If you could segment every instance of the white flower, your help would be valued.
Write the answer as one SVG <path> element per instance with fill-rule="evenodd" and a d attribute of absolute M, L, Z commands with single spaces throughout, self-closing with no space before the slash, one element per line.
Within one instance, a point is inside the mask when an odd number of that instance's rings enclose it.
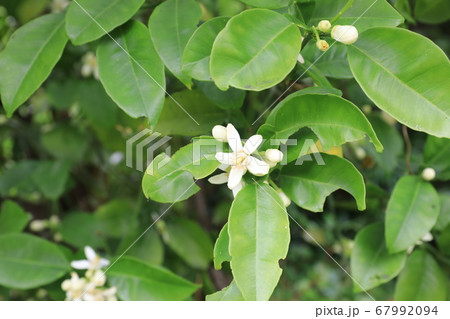
<path fill-rule="evenodd" d="M 82 58 L 82 65 L 81 72 L 82 76 L 87 78 L 88 77 L 92 75 L 93 75 L 95 79 L 99 79 L 98 67 L 97 63 L 97 59 L 94 53 L 92 52 L 87 52 Z"/>
<path fill-rule="evenodd" d="M 80 278 L 77 273 L 73 272 L 71 274 L 71 279 L 67 279 L 62 282 L 61 287 L 63 291 L 66 291 L 66 300 L 76 300 L 81 298 L 86 288 L 87 282 L 88 281 L 84 278 Z"/>
<path fill-rule="evenodd" d="M 90 247 L 86 246 L 84 250 L 87 260 L 79 260 L 73 261 L 71 262 L 71 266 L 76 269 L 88 269 L 93 270 L 102 268 L 108 266 L 110 262 L 106 259 L 102 258 L 96 254 L 94 250 Z"/>
<path fill-rule="evenodd" d="M 332 28 L 331 34 L 332 38 L 340 42 L 348 45 L 353 43 L 357 41 L 358 37 L 358 32 L 356 28 L 354 26 L 350 25 L 338 25 Z"/>
<path fill-rule="evenodd" d="M 425 168 L 422 172 L 422 178 L 426 181 L 431 181 L 436 177 L 436 173 L 434 169 L 432 168 Z"/>
<path fill-rule="evenodd" d="M 32 220 L 30 224 L 30 229 L 34 232 L 38 232 L 42 231 L 48 227 L 48 221 L 46 220 Z"/>
<path fill-rule="evenodd" d="M 301 53 L 300 52 L 297 58 L 297 60 L 300 64 L 304 64 L 305 62 L 305 61 Z"/>
<path fill-rule="evenodd" d="M 221 125 L 217 125 L 213 127 L 212 132 L 213 137 L 217 140 L 221 142 L 227 142 L 227 128 Z"/>
<path fill-rule="evenodd" d="M 224 171 L 224 173 L 221 173 L 211 177 L 207 180 L 212 184 L 223 184 L 228 182 L 230 171 L 230 167 L 227 165 L 223 165 L 223 164 L 218 168 Z M 245 183 L 241 180 L 232 190 L 231 188 L 234 197 L 236 197 L 237 193 L 245 186 Z"/>
<path fill-rule="evenodd" d="M 323 32 L 328 32 L 330 30 L 331 26 L 331 25 L 330 21 L 326 20 L 321 20 L 318 25 L 318 29 Z"/>
<path fill-rule="evenodd" d="M 229 153 L 218 152 L 215 157 L 220 163 L 232 166 L 228 178 L 227 185 L 229 189 L 233 189 L 238 186 L 242 179 L 242 176 L 247 172 L 247 168 L 253 175 L 260 176 L 267 175 L 270 169 L 269 164 L 264 161 L 260 160 L 250 155 L 255 152 L 262 142 L 262 135 L 253 135 L 247 140 L 244 146 L 242 146 L 242 142 L 239 134 L 232 124 L 228 124 L 227 129 L 227 137 L 228 143 L 233 152 Z"/>
<path fill-rule="evenodd" d="M 265 156 L 266 159 L 272 162 L 278 163 L 282 161 L 283 157 L 283 153 L 277 149 L 267 149 L 264 156 Z"/>

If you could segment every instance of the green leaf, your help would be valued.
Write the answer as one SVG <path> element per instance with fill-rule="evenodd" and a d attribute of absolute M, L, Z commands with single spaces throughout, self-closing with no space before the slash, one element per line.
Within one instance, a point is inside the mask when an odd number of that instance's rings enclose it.
<path fill-rule="evenodd" d="M 352 195 L 357 202 L 359 210 L 365 210 L 365 184 L 362 176 L 352 163 L 340 157 L 323 153 L 317 153 L 323 158 L 323 163 L 319 163 L 315 160 L 304 161 L 305 157 L 300 158 L 300 164 L 293 162 L 283 167 L 281 171 L 280 182 L 282 188 L 286 195 L 302 208 L 315 212 L 319 212 L 323 211 L 323 207 L 326 197 L 338 189 L 343 189 Z"/>
<path fill-rule="evenodd" d="M 222 267 L 222 263 L 227 261 L 231 261 L 231 257 L 229 253 L 229 241 L 228 228 L 228 224 L 225 224 L 220 232 L 218 237 L 214 246 L 214 266 L 216 270 L 220 270 Z"/>
<path fill-rule="evenodd" d="M 354 292 L 360 292 L 371 289 L 389 281 L 398 275 L 404 266 L 406 258 L 406 252 L 402 252 L 393 254 L 389 254 L 386 248 L 384 238 L 384 227 L 382 222 L 378 222 L 370 225 L 362 229 L 356 236 L 353 250 L 351 256 L 351 272 L 354 279 Z"/>
<path fill-rule="evenodd" d="M 198 286 L 176 275 L 164 268 L 146 264 L 134 258 L 124 256 L 120 259 L 108 270 L 108 279 L 112 285 L 117 287 L 118 295 L 121 300 L 126 300 L 137 301 L 141 300 L 152 301 L 178 301 L 185 300 L 197 290 Z"/>
<path fill-rule="evenodd" d="M 208 268 L 210 262 L 213 256 L 213 245 L 209 236 L 198 224 L 187 219 L 180 218 L 167 223 L 167 231 L 166 244 L 174 251 L 191 267 L 204 270 Z"/>
<path fill-rule="evenodd" d="M 314 41 L 309 41 L 307 45 L 302 49 L 301 53 L 305 60 L 315 62 L 314 65 L 322 74 L 328 77 L 340 79 L 344 79 L 353 78 L 353 74 L 352 74 L 348 64 L 347 55 L 347 48 L 344 44 L 337 42 L 332 45 L 329 49 L 324 52 L 318 50 Z"/>
<path fill-rule="evenodd" d="M 115 41 L 108 38 L 100 44 L 97 51 L 100 79 L 106 90 L 119 107 L 132 117 L 147 116 L 152 126 L 156 125 L 163 106 L 165 94 L 165 81 L 164 66 L 154 48 L 147 28 L 141 23 L 135 21 L 131 21 L 111 34 Z"/>
<path fill-rule="evenodd" d="M 448 191 L 443 191 L 439 193 L 440 205 L 440 213 L 436 222 L 434 229 L 441 231 L 449 225 L 450 225 L 450 192 Z"/>
<path fill-rule="evenodd" d="M 181 62 L 183 72 L 195 79 L 203 81 L 212 81 L 209 69 L 210 57 L 214 41 L 218 34 L 225 26 L 229 19 L 225 17 L 216 17 L 205 22 L 195 31 L 189 40 L 184 50 Z"/>
<path fill-rule="evenodd" d="M 420 35 L 407 30 L 388 28 L 375 28 L 362 33 L 356 43 L 348 48 L 348 57 L 351 70 L 361 87 L 367 95 L 376 105 L 402 123 L 415 130 L 422 131 L 435 136 L 450 138 L 450 106 L 448 102 L 450 98 L 450 63 L 444 52 L 430 40 Z"/>
<path fill-rule="evenodd" d="M 217 292 L 206 296 L 206 301 L 244 301 L 242 294 L 236 284 L 235 281 L 232 281 L 229 286 L 228 286 Z"/>
<path fill-rule="evenodd" d="M 436 172 L 436 180 L 450 180 L 450 139 L 444 138 L 437 138 L 433 136 L 428 136 L 425 146 L 423 156 L 424 156 L 423 163 L 423 167 L 429 167 L 433 168 Z"/>
<path fill-rule="evenodd" d="M 304 63 L 297 63 L 296 66 L 295 71 L 300 74 L 299 75 L 298 77 L 303 78 L 309 77 L 313 80 L 314 84 L 320 87 L 333 88 L 333 86 L 322 72 L 322 71 L 317 68 L 315 64 L 306 59 L 305 58 Z"/>
<path fill-rule="evenodd" d="M 62 276 L 70 270 L 70 265 L 66 258 L 57 245 L 37 237 L 26 234 L 8 234 L 0 236 L 0 284 L 10 288 L 21 289 L 28 289 L 35 288 L 54 281 Z"/>
<path fill-rule="evenodd" d="M 335 25 L 353 25 L 361 32 L 367 29 L 378 27 L 394 27 L 400 25 L 404 20 L 402 16 L 385 0 L 379 0 L 375 1 L 371 0 L 359 0 L 354 2 L 350 8 L 335 22 Z M 309 25 L 316 25 L 322 20 L 332 20 L 345 5 L 349 0 L 336 0 L 332 1 L 326 0 L 316 0 L 314 10 Z"/>
<path fill-rule="evenodd" d="M 279 13 L 264 9 L 251 9 L 231 18 L 224 29 L 218 35 L 214 43 L 211 55 L 210 68 L 212 79 L 221 90 L 226 90 L 230 86 L 241 89 L 259 91 L 273 86 L 282 81 L 295 66 L 301 46 L 301 35 L 297 27 Z"/>
<path fill-rule="evenodd" d="M 213 82 L 208 82 L 204 81 L 195 83 L 207 99 L 211 101 L 217 106 L 222 109 L 239 109 L 243 105 L 246 94 L 245 90 L 234 89 L 236 88 L 230 88 L 226 91 L 222 91 L 216 87 Z"/>
<path fill-rule="evenodd" d="M 254 7 L 257 7 L 271 9 L 277 9 L 288 6 L 292 1 L 293 0 L 239 0 L 242 2 Z"/>
<path fill-rule="evenodd" d="M 30 214 L 24 212 L 24 211 L 19 205 L 12 201 L 7 200 L 1 205 L 0 218 L 0 234 L 14 233 L 18 233 L 22 231 L 26 226 L 31 218 Z"/>
<path fill-rule="evenodd" d="M 61 234 L 65 242 L 75 247 L 80 248 L 87 246 L 91 246 L 95 248 L 103 247 L 104 243 L 105 235 L 102 230 L 102 226 L 98 219 L 92 214 L 80 212 L 74 212 L 65 216 L 62 221 L 60 229 Z"/>
<path fill-rule="evenodd" d="M 370 123 L 365 117 L 363 113 L 352 103 L 336 95 L 312 94 L 294 94 L 289 96 L 277 105 L 270 115 L 266 123 L 273 125 L 272 135 L 263 135 L 268 139 L 285 139 L 303 127 L 308 126 L 319 138 L 324 150 L 327 150 L 334 146 L 338 146 L 350 141 L 361 140 L 366 134 L 370 139 L 377 151 L 381 151 L 383 147 L 377 137 Z"/>
<path fill-rule="evenodd" d="M 0 72 L 3 76 L 0 77 L 0 92 L 3 106 L 8 116 L 12 115 L 14 111 L 30 97 L 41 85 L 50 74 L 53 68 L 60 58 L 67 42 L 67 36 L 64 30 L 64 14 L 50 14 L 38 18 L 18 29 L 12 36 L 6 47 L 0 54 Z"/>
<path fill-rule="evenodd" d="M 70 172 L 71 166 L 70 162 L 64 161 L 41 161 L 36 169 L 31 176 L 33 181 L 46 198 L 54 200 L 58 199 L 64 192 L 68 177 Z"/>
<path fill-rule="evenodd" d="M 78 162 L 84 159 L 88 144 L 88 137 L 76 127 L 62 124 L 56 126 L 50 130 L 41 135 L 41 142 L 44 148 L 53 156 L 57 159 L 74 162 Z"/>
<path fill-rule="evenodd" d="M 161 265 L 164 260 L 164 245 L 161 240 L 155 228 L 151 228 L 146 231 L 147 227 L 138 228 L 134 231 L 129 231 L 126 237 L 124 237 L 119 246 L 116 250 L 116 254 L 121 255 L 127 248 L 131 247 L 126 253 L 127 257 L 128 256 L 134 257 L 146 263 L 156 265 Z M 144 235 L 135 243 L 136 239 L 144 233 Z"/>
<path fill-rule="evenodd" d="M 66 20 L 66 31 L 69 37 L 75 45 L 79 45 L 90 42 L 99 38 L 129 20 L 135 14 L 146 0 L 98 0 L 94 1 L 90 0 L 78 0 L 72 2 L 67 9 Z"/>
<path fill-rule="evenodd" d="M 34 184 L 31 180 L 31 175 L 35 170 L 38 165 L 38 162 L 30 160 L 25 160 L 16 163 L 10 168 L 2 172 L 0 176 L 0 194 L 6 198 L 10 192 L 17 192 L 20 194 L 33 192 L 37 189 Z"/>
<path fill-rule="evenodd" d="M 136 221 L 133 217 L 134 211 L 134 207 L 129 201 L 121 199 L 115 199 L 101 206 L 96 210 L 94 215 L 102 229 L 104 233 L 108 235 L 108 237 L 121 238 L 125 236 L 129 232 L 130 228 L 132 229 L 136 227 Z"/>
<path fill-rule="evenodd" d="M 150 33 L 156 50 L 166 66 L 183 84 L 190 88 L 192 84 L 191 77 L 183 72 L 181 68 L 181 61 L 183 53 L 187 43 L 196 29 L 198 23 L 202 15 L 202 11 L 199 5 L 193 0 L 168 0 L 157 6 L 150 17 L 149 22 Z"/>
<path fill-rule="evenodd" d="M 394 253 L 408 249 L 408 247 L 414 244 L 429 231 L 434 225 L 438 217 L 440 208 L 439 196 L 433 186 L 429 183 L 416 176 L 403 176 L 397 183 L 394 189 L 386 210 L 386 242 L 389 252 Z"/>
<path fill-rule="evenodd" d="M 166 98 L 163 110 L 158 123 L 155 128 L 156 131 L 166 135 L 196 136 L 210 132 L 213 126 L 218 124 L 222 124 L 226 116 L 225 112 L 217 107 L 198 90 L 188 90 L 177 92 L 170 97 Z"/>
<path fill-rule="evenodd" d="M 279 280 L 282 270 L 279 266 L 279 260 L 285 258 L 287 254 L 290 238 L 288 216 L 282 201 L 276 192 L 268 185 L 249 184 L 239 192 L 233 202 L 229 215 L 228 228 L 230 243 L 231 266 L 234 279 L 242 294 L 246 300 L 268 300 Z"/>
<path fill-rule="evenodd" d="M 440 251 L 445 255 L 450 255 L 450 225 L 447 225 L 447 227 L 443 229 L 442 230 L 440 234 L 438 235 L 437 240 L 437 244 L 439 248 Z"/>
<path fill-rule="evenodd" d="M 199 179 L 208 176 L 217 169 L 220 164 L 214 157 L 215 153 L 222 148 L 222 143 L 212 138 L 198 138 L 192 143 L 182 148 L 178 151 L 170 158 L 164 153 L 157 156 L 149 165 L 143 177 L 142 184 L 143 191 L 146 197 L 159 202 L 175 202 L 185 200 L 197 192 L 199 188 L 194 182 L 193 178 Z"/>
<path fill-rule="evenodd" d="M 447 289 L 446 285 L 447 279 L 438 264 L 430 254 L 423 250 L 415 251 L 409 256 L 404 269 L 398 279 L 395 289 L 395 300 L 400 301 L 446 301 Z"/>
<path fill-rule="evenodd" d="M 417 20 L 424 23 L 435 24 L 442 23 L 450 19 L 450 2 L 446 0 L 416 0 L 414 8 L 414 15 Z"/>

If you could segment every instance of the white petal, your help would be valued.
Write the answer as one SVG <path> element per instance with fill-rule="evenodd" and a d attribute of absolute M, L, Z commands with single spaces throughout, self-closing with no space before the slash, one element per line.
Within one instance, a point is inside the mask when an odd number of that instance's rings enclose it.
<path fill-rule="evenodd" d="M 218 168 L 223 171 L 227 171 L 227 170 L 229 166 L 230 165 L 225 164 L 221 164 Z"/>
<path fill-rule="evenodd" d="M 251 154 L 258 149 L 258 148 L 262 142 L 262 136 L 260 135 L 253 135 L 247 140 L 244 146 L 244 152 L 248 153 L 246 154 Z"/>
<path fill-rule="evenodd" d="M 231 165 L 232 163 L 232 159 L 233 153 L 216 152 L 215 157 L 221 164 L 227 165 Z"/>
<path fill-rule="evenodd" d="M 227 127 L 227 137 L 228 143 L 231 149 L 235 152 L 236 152 L 242 149 L 242 144 L 240 136 L 238 132 L 232 124 L 228 124 Z"/>
<path fill-rule="evenodd" d="M 208 181 L 212 184 L 222 184 L 227 183 L 228 179 L 228 175 L 229 174 L 223 173 L 216 175 L 209 178 Z"/>
<path fill-rule="evenodd" d="M 230 172 L 227 185 L 229 189 L 232 189 L 236 187 L 241 181 L 242 177 L 246 172 L 246 168 L 243 166 L 239 166 L 237 167 L 233 167 Z"/>
<path fill-rule="evenodd" d="M 95 259 L 97 255 L 95 251 L 89 246 L 85 246 L 84 251 L 85 253 L 85 257 L 86 256 L 88 260 L 93 260 Z"/>
<path fill-rule="evenodd" d="M 90 267 L 90 262 L 87 260 L 75 260 L 77 261 L 72 261 L 71 264 L 72 268 L 79 269 L 89 269 Z"/>
<path fill-rule="evenodd" d="M 233 196 L 236 197 L 237 193 L 245 186 L 245 183 L 241 181 L 237 186 L 232 189 Z"/>
<path fill-rule="evenodd" d="M 248 170 L 254 175 L 259 176 L 267 175 L 270 169 L 270 165 L 263 161 L 251 156 L 247 157 L 248 164 L 247 165 Z"/>
<path fill-rule="evenodd" d="M 101 258 L 100 261 L 100 268 L 106 267 L 109 266 L 110 262 L 110 261 L 104 258 Z"/>

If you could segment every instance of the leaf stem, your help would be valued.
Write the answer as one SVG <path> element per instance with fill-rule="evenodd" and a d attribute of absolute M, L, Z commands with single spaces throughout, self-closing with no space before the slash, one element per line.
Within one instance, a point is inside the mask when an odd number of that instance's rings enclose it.
<path fill-rule="evenodd" d="M 402 131 L 406 146 L 406 149 L 405 162 L 407 170 L 410 175 L 412 174 L 410 162 L 411 152 L 412 147 L 407 128 L 404 124 L 402 127 Z"/>
<path fill-rule="evenodd" d="M 270 179 L 267 180 L 272 187 L 277 191 L 279 190 L 279 188 L 272 179 L 268 178 Z"/>
<path fill-rule="evenodd" d="M 319 33 L 318 32 L 316 28 L 316 27 L 313 26 L 312 29 L 314 33 L 316 40 L 317 41 L 321 40 L 320 39 Z"/>
<path fill-rule="evenodd" d="M 346 4 L 338 13 L 330 22 L 332 24 L 334 24 L 342 15 L 344 13 L 353 5 L 354 0 L 348 0 L 348 2 Z"/>

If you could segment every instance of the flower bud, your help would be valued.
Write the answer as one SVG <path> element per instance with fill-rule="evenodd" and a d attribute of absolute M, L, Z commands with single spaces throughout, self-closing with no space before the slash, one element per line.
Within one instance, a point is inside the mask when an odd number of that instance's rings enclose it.
<path fill-rule="evenodd" d="M 277 192 L 282 200 L 285 207 L 288 207 L 291 203 L 291 201 L 284 192 L 283 192 L 280 188 Z"/>
<path fill-rule="evenodd" d="M 318 25 L 318 29 L 323 32 L 328 32 L 330 30 L 331 26 L 331 25 L 330 21 L 326 20 L 321 20 Z"/>
<path fill-rule="evenodd" d="M 422 173 L 422 177 L 425 181 L 429 181 L 433 180 L 436 176 L 436 173 L 434 169 L 432 168 L 425 168 Z"/>
<path fill-rule="evenodd" d="M 324 40 L 318 40 L 316 43 L 317 48 L 322 51 L 326 51 L 329 47 L 329 44 Z"/>
<path fill-rule="evenodd" d="M 304 64 L 305 62 L 305 61 L 302 55 L 299 53 L 297 60 L 300 64 Z"/>
<path fill-rule="evenodd" d="M 39 232 L 47 228 L 48 226 L 48 222 L 45 220 L 33 220 L 30 224 L 30 229 L 35 232 Z"/>
<path fill-rule="evenodd" d="M 425 242 L 429 242 L 433 240 L 434 239 L 432 234 L 429 232 L 428 232 L 420 239 Z"/>
<path fill-rule="evenodd" d="M 60 223 L 60 220 L 58 216 L 54 215 L 52 215 L 49 219 L 49 226 L 53 227 L 57 227 Z"/>
<path fill-rule="evenodd" d="M 221 142 L 227 142 L 227 128 L 221 125 L 217 125 L 213 127 L 212 134 L 215 139 Z"/>
<path fill-rule="evenodd" d="M 353 43 L 357 41 L 358 37 L 358 33 L 357 29 L 353 26 L 349 25 L 338 25 L 332 28 L 331 34 L 332 38 L 340 42 L 348 45 Z"/>
<path fill-rule="evenodd" d="M 283 157 L 283 153 L 277 149 L 267 149 L 264 155 L 267 160 L 271 162 L 278 163 L 282 161 Z"/>
<path fill-rule="evenodd" d="M 358 160 L 362 160 L 366 158 L 367 155 L 365 150 L 361 147 L 357 147 L 355 150 L 355 155 Z"/>

